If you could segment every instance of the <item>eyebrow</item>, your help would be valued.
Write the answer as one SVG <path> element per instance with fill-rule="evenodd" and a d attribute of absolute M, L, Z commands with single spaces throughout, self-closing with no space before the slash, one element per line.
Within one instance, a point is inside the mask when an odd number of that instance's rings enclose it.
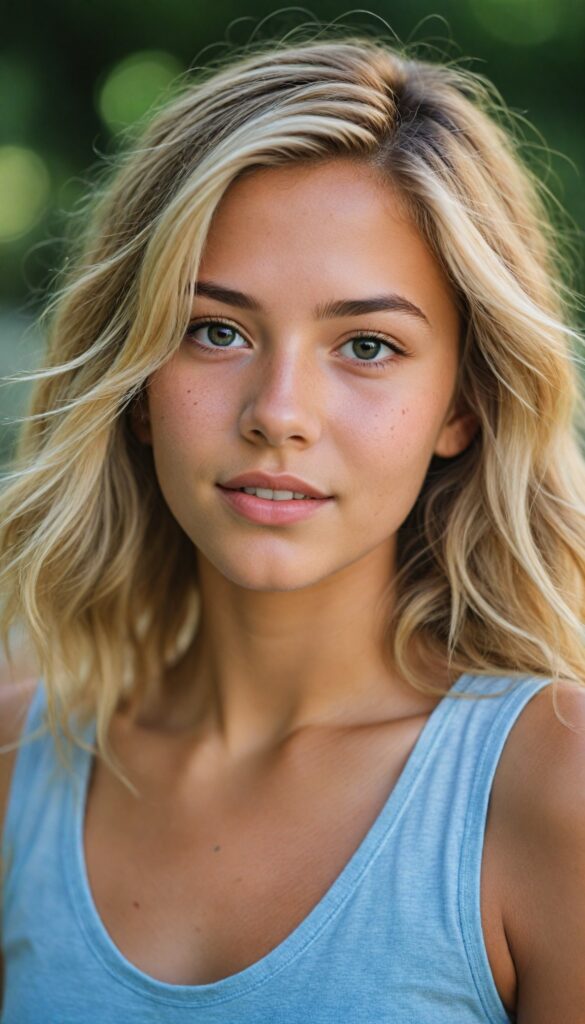
<path fill-rule="evenodd" d="M 393 293 L 358 299 L 333 300 L 315 307 L 314 313 L 315 319 L 327 319 L 335 317 L 345 317 L 363 315 L 380 311 L 395 311 L 404 313 L 423 321 L 430 326 L 428 319 L 421 309 L 405 297 Z M 202 295 L 230 305 L 260 313 L 264 312 L 262 305 L 251 296 L 212 281 L 197 281 L 193 288 L 194 295 Z"/>

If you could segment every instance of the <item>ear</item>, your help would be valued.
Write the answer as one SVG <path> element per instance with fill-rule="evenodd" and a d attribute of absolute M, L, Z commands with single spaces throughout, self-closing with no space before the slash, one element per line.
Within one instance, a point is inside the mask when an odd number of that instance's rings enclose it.
<path fill-rule="evenodd" d="M 453 457 L 466 449 L 479 429 L 480 422 L 477 416 L 461 403 L 457 403 L 455 409 L 451 408 L 437 438 L 434 450 L 434 454 L 444 458 Z"/>
<path fill-rule="evenodd" d="M 136 438 L 144 444 L 152 444 L 152 439 L 148 406 L 147 396 L 145 392 L 141 392 L 137 398 L 132 402 L 129 413 L 129 419 L 130 427 Z"/>

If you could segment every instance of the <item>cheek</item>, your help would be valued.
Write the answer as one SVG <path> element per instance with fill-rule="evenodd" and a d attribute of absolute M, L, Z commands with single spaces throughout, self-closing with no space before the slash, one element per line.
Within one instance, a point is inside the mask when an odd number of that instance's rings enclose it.
<path fill-rule="evenodd" d="M 152 377 L 148 392 L 148 404 L 152 447 L 155 471 L 162 494 L 173 515 L 184 529 L 188 526 L 184 514 L 188 505 L 189 481 L 193 479 L 194 473 L 203 466 L 205 458 L 204 444 L 209 437 L 210 427 L 215 421 L 199 387 L 196 397 L 194 383 L 184 382 L 168 363 Z"/>
<path fill-rule="evenodd" d="M 192 455 L 197 450 L 201 451 L 207 440 L 216 433 L 225 435 L 227 425 L 226 421 L 229 405 L 221 389 L 207 387 L 204 380 L 185 379 L 170 363 L 153 376 L 149 389 L 149 409 L 153 446 L 155 457 L 165 455 L 171 460 L 180 461 L 183 456 Z"/>
<path fill-rule="evenodd" d="M 394 396 L 390 402 L 386 395 L 379 401 L 372 399 L 354 406 L 349 431 L 345 422 L 343 447 L 350 458 L 357 476 L 373 485 L 377 483 L 384 492 L 398 483 L 407 488 L 411 481 L 417 492 L 424 478 L 424 474 L 432 456 L 442 412 L 438 407 L 438 396 L 434 394 L 418 395 L 414 399 L 412 395 Z"/>
<path fill-rule="evenodd" d="M 436 394 L 428 393 L 424 395 L 395 396 L 389 404 L 387 396 L 383 402 L 370 402 L 364 405 L 360 423 L 356 422 L 344 446 L 352 481 L 352 493 L 361 495 L 355 510 L 362 527 L 367 520 L 371 522 L 372 537 L 395 533 L 406 519 L 415 504 L 424 482 L 432 456 L 443 410 Z"/>

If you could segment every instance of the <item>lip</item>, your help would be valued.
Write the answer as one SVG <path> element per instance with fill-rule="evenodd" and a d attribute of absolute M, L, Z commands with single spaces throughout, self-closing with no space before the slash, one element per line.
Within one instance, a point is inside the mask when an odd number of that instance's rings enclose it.
<path fill-rule="evenodd" d="M 217 488 L 223 499 L 236 513 L 251 522 L 264 525 L 281 526 L 295 523 L 315 515 L 317 511 L 331 504 L 335 500 L 331 497 L 319 499 L 312 498 L 283 500 L 272 500 L 263 498 L 217 484 Z M 246 484 L 244 486 L 255 486 Z"/>
<path fill-rule="evenodd" d="M 324 493 L 308 482 L 289 474 L 274 475 L 258 470 L 254 470 L 240 474 L 228 480 L 219 483 L 220 487 L 236 490 L 243 487 L 268 488 L 274 490 L 287 490 L 303 494 L 315 499 L 326 499 L 333 496 Z"/>

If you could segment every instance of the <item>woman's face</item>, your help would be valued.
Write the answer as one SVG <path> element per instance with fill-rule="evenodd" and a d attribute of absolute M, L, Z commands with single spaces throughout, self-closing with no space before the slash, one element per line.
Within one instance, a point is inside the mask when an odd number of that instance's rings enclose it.
<path fill-rule="evenodd" d="M 148 422 L 136 431 L 153 449 L 157 478 L 170 511 L 203 557 L 227 579 L 247 589 L 284 591 L 307 587 L 366 559 L 381 559 L 386 573 L 393 567 L 396 532 L 415 503 L 433 454 L 452 456 L 467 446 L 477 425 L 473 415 L 456 415 L 451 408 L 458 365 L 459 320 L 450 287 L 395 193 L 371 168 L 342 158 L 311 166 L 292 165 L 255 171 L 232 185 L 216 211 L 200 265 L 197 284 L 213 284 L 248 297 L 243 303 L 198 293 L 193 301 L 192 318 L 216 321 L 191 327 L 174 356 L 149 379 Z M 330 497 L 305 518 L 285 523 L 252 521 L 234 507 L 217 485 L 245 472 L 257 470 L 272 474 L 294 474 Z M 332 310 L 324 306 L 369 301 L 371 308 Z"/>

